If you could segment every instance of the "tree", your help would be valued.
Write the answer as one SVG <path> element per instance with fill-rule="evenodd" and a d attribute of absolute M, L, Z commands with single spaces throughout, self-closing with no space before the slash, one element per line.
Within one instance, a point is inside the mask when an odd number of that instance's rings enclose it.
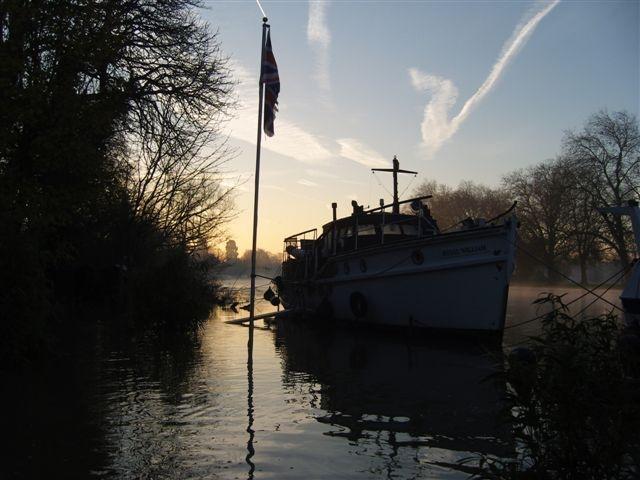
<path fill-rule="evenodd" d="M 572 162 L 575 175 L 580 181 L 579 186 L 590 200 L 590 205 L 593 210 L 604 207 L 623 205 L 626 201 L 640 196 L 640 136 L 637 119 L 626 111 L 610 114 L 605 111 L 600 111 L 589 118 L 581 132 L 568 131 L 565 135 L 562 146 L 565 157 Z M 598 238 L 619 257 L 623 267 L 628 266 L 630 261 L 631 228 L 627 220 L 618 216 L 603 215 L 604 231 L 598 234 Z"/>
<path fill-rule="evenodd" d="M 280 255 L 272 253 L 263 249 L 258 248 L 256 251 L 256 266 L 258 269 L 269 270 L 278 270 L 282 264 L 282 260 Z M 251 265 L 252 250 L 245 250 L 241 258 L 241 262 L 249 268 Z"/>
<path fill-rule="evenodd" d="M 563 201 L 567 208 L 568 221 L 566 234 L 567 242 L 567 249 L 571 258 L 576 259 L 580 268 L 580 278 L 582 284 L 588 284 L 587 266 L 602 258 L 603 248 L 601 238 L 603 237 L 605 228 L 602 216 L 593 206 L 590 196 L 580 187 L 581 181 L 579 173 L 573 166 L 572 162 L 564 158 L 558 160 L 567 177 L 567 185 Z"/>
<path fill-rule="evenodd" d="M 105 214 L 113 219 L 113 206 L 122 206 L 162 229 L 167 242 L 191 245 L 214 232 L 228 213 L 228 193 L 215 178 L 223 159 L 229 156 L 224 146 L 214 142 L 219 136 L 216 128 L 231 104 L 229 100 L 232 84 L 217 38 L 195 14 L 196 0 L 111 0 L 103 2 L 85 2 L 77 0 L 31 3 L 2 0 L 0 4 L 0 101 L 4 104 L 0 118 L 0 191 L 13 216 L 9 223 L 14 229 L 63 228 L 73 225 L 77 232 L 96 232 L 96 222 L 106 223 Z"/>
<path fill-rule="evenodd" d="M 437 221 L 441 229 L 446 229 L 454 226 L 467 217 L 490 219 L 506 210 L 511 204 L 508 193 L 503 190 L 491 188 L 471 181 L 462 181 L 456 189 L 432 180 L 424 180 L 414 191 L 414 196 L 433 195 L 428 201 L 432 214 Z"/>
<path fill-rule="evenodd" d="M 162 117 L 154 130 L 139 132 L 136 144 L 136 149 L 129 154 L 128 161 L 131 165 L 127 179 L 134 215 L 156 226 L 163 233 L 163 243 L 170 247 L 181 246 L 191 253 L 199 248 L 206 248 L 209 240 L 219 236 L 227 222 L 233 215 L 231 194 L 232 188 L 224 187 L 220 180 L 222 176 L 222 166 L 232 156 L 224 141 L 217 141 L 218 131 L 215 124 L 197 124 L 185 127 L 181 124 L 185 119 L 175 122 Z M 168 105 L 163 101 L 159 108 L 164 110 L 166 117 L 175 114 L 171 109 L 177 107 Z"/>
<path fill-rule="evenodd" d="M 523 169 L 517 170 L 503 177 L 503 185 L 510 195 L 518 201 L 518 215 L 521 221 L 521 226 L 519 230 L 520 240 L 528 252 L 543 262 L 547 269 L 547 278 L 555 281 L 559 279 L 559 262 L 562 257 L 567 255 L 569 247 L 567 238 L 570 224 L 568 211 L 567 190 L 571 185 L 566 173 L 564 165 L 557 161 L 550 161 Z"/>
<path fill-rule="evenodd" d="M 195 10 L 201 3 L 195 0 L 114 0 L 96 1 L 64 0 L 44 2 L 0 0 L 0 205 L 0 307 L 8 320 L 0 325 L 0 341 L 27 344 L 17 338 L 42 334 L 40 326 L 50 319 L 65 295 L 76 296 L 75 286 L 91 289 L 90 279 L 106 279 L 115 266 L 128 265 L 128 274 L 139 279 L 166 279 L 163 289 L 175 281 L 174 271 L 180 270 L 185 285 L 196 285 L 204 275 L 195 274 L 193 251 L 205 247 L 209 237 L 218 235 L 229 216 L 231 197 L 220 181 L 221 166 L 230 155 L 217 128 L 231 106 L 230 95 L 233 85 L 217 36 L 199 18 Z M 154 274 L 162 268 L 164 276 Z"/>

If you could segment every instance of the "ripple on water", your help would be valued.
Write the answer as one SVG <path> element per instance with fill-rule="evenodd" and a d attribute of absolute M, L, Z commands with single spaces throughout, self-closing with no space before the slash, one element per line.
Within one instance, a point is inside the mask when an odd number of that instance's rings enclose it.
<path fill-rule="evenodd" d="M 376 335 L 362 331 L 326 330 L 288 323 L 280 324 L 272 330 L 255 330 L 251 392 L 247 367 L 247 328 L 223 323 L 225 313 L 220 312 L 206 323 L 197 341 L 166 347 L 147 339 L 103 340 L 59 372 L 52 366 L 51 371 L 28 382 L 18 379 L 7 383 L 12 414 L 3 420 L 6 432 L 15 432 L 13 445 L 7 450 L 11 470 L 19 477 L 46 477 L 52 470 L 65 477 L 130 478 L 246 478 L 253 463 L 256 478 L 368 478 L 381 475 L 396 478 L 468 478 L 456 467 L 459 460 L 482 452 L 505 455 L 514 447 L 505 426 L 497 421 L 505 384 L 481 381 L 501 365 L 501 353 L 459 342 L 410 339 L 402 335 Z M 538 289 L 512 288 L 507 326 L 537 313 L 530 304 Z M 522 328 L 506 330 L 505 345 L 515 344 L 539 327 L 535 322 Z M 251 431 L 253 455 L 246 462 Z"/>

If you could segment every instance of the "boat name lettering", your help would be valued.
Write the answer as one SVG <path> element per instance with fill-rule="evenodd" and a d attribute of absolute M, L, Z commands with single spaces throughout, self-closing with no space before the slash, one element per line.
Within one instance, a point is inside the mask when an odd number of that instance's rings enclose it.
<path fill-rule="evenodd" d="M 442 255 L 446 257 L 452 256 L 467 255 L 476 254 L 484 252 L 488 249 L 484 243 L 480 245 L 476 245 L 465 247 L 446 249 L 442 251 Z"/>

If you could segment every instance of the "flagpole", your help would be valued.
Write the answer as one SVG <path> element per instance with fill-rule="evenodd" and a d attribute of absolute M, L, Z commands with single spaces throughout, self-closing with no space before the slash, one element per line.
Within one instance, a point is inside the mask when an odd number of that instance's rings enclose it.
<path fill-rule="evenodd" d="M 254 198 L 253 225 L 253 235 L 252 244 L 250 301 L 250 309 L 249 348 L 249 360 L 252 360 L 253 329 L 254 325 L 255 309 L 255 295 L 256 261 L 257 236 L 258 216 L 259 186 L 260 161 L 261 147 L 262 128 L 264 84 L 260 78 L 259 85 L 259 96 L 258 119 L 257 139 L 256 160 Z M 266 32 L 269 27 L 267 17 L 263 17 L 260 68 L 260 73 L 262 70 L 262 62 L 264 57 Z"/>
<path fill-rule="evenodd" d="M 260 158 L 261 149 L 264 85 L 262 78 L 262 64 L 265 52 L 265 41 L 267 28 L 269 28 L 266 15 L 262 20 L 263 22 L 260 67 L 258 121 L 254 199 L 252 249 L 251 268 L 250 307 L 248 349 L 247 369 L 248 381 L 248 394 L 247 398 L 249 423 L 247 429 L 249 436 L 247 447 L 248 452 L 245 459 L 249 467 L 249 479 L 252 479 L 255 469 L 255 465 L 252 460 L 255 451 L 253 446 L 254 436 L 255 433 L 252 427 L 254 410 L 253 405 L 253 348 L 255 305 L 256 252 L 257 246 L 257 235 L 259 188 Z"/>

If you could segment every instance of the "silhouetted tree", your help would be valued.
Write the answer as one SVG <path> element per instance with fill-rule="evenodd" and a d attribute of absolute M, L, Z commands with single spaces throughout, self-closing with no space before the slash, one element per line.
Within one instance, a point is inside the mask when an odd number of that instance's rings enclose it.
<path fill-rule="evenodd" d="M 590 200 L 590 207 L 594 209 L 610 206 L 624 205 L 625 201 L 640 197 L 640 136 L 637 119 L 627 112 L 615 112 L 611 114 L 602 111 L 589 118 L 581 132 L 566 132 L 562 146 L 565 157 L 570 161 L 580 187 Z M 605 230 L 595 232 L 598 238 L 620 258 L 622 266 L 627 266 L 629 261 L 631 229 L 627 220 L 618 216 L 603 215 Z"/>
<path fill-rule="evenodd" d="M 424 180 L 414 191 L 414 196 L 433 195 L 428 201 L 432 214 L 442 230 L 454 226 L 467 217 L 490 219 L 506 210 L 511 204 L 508 193 L 503 190 L 494 188 L 468 181 L 462 181 L 455 189 L 432 180 Z"/>
<path fill-rule="evenodd" d="M 503 177 L 503 185 L 510 195 L 518 201 L 518 215 L 521 221 L 519 232 L 520 241 L 529 253 L 544 263 L 547 268 L 547 277 L 554 281 L 559 280 L 558 273 L 561 259 L 568 253 L 568 237 L 570 222 L 568 188 L 571 184 L 566 174 L 564 165 L 556 161 L 549 161 L 523 169 L 517 170 Z"/>
<path fill-rule="evenodd" d="M 563 201 L 565 203 L 568 219 L 566 235 L 568 256 L 567 260 L 576 260 L 580 268 L 580 275 L 581 283 L 585 284 L 589 281 L 587 273 L 589 265 L 601 260 L 603 256 L 603 248 L 602 239 L 605 234 L 605 226 L 602 216 L 593 205 L 590 195 L 581 187 L 580 171 L 573 168 L 573 162 L 562 157 L 558 162 L 566 176 L 567 184 Z"/>
<path fill-rule="evenodd" d="M 258 248 L 256 251 L 256 265 L 258 269 L 272 270 L 276 270 L 280 268 L 282 261 L 281 255 L 275 254 L 263 249 Z M 240 259 L 243 264 L 250 268 L 251 264 L 251 250 L 245 250 Z"/>
<path fill-rule="evenodd" d="M 5 320 L 0 326 L 3 353 L 8 345 L 26 345 L 42 334 L 58 302 L 77 299 L 87 289 L 100 296 L 108 290 L 95 282 L 117 283 L 117 266 L 141 268 L 176 268 L 185 279 L 193 271 L 188 253 L 204 246 L 209 237 L 216 234 L 229 214 L 229 191 L 220 185 L 220 168 L 228 153 L 216 129 L 227 111 L 232 83 L 216 36 L 197 16 L 198 0 L 116 0 L 96 1 L 62 0 L 50 2 L 0 0 L 0 225 L 0 306 Z M 142 278 L 155 278 L 150 272 L 136 276 L 142 286 Z M 157 249 L 176 250 L 171 254 L 157 255 Z M 157 278 L 176 279 L 168 270 Z"/>

